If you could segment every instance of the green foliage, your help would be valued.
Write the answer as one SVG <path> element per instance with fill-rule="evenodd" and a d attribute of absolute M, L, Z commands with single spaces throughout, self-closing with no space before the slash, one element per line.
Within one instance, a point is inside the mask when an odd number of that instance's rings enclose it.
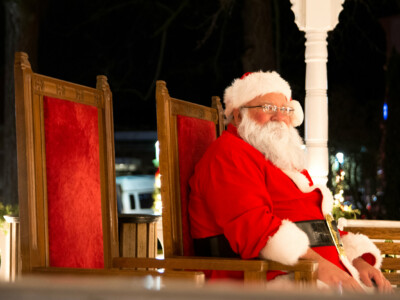
<path fill-rule="evenodd" d="M 1 202 L 0 203 L 0 229 L 7 233 L 8 227 L 6 226 L 7 224 L 4 218 L 5 215 L 15 216 L 19 215 L 19 209 L 18 205 L 13 205 L 9 204 L 5 205 Z"/>
<path fill-rule="evenodd" d="M 339 218 L 356 219 L 357 215 L 361 215 L 361 211 L 358 209 L 353 209 L 352 205 L 345 205 L 345 193 L 351 191 L 353 185 L 357 185 L 351 179 L 358 176 L 351 171 L 352 158 L 351 160 L 346 154 L 346 160 L 342 154 L 343 158 L 340 163 L 339 160 L 336 156 L 331 156 L 331 183 L 333 194 L 334 200 L 332 214 L 335 220 L 338 221 Z"/>
<path fill-rule="evenodd" d="M 349 206 L 345 205 L 338 203 L 340 204 L 334 204 L 332 213 L 335 220 L 338 221 L 338 219 L 342 217 L 348 219 L 356 219 L 358 214 L 359 215 L 361 214 L 360 210 L 352 208 L 352 205 Z"/>

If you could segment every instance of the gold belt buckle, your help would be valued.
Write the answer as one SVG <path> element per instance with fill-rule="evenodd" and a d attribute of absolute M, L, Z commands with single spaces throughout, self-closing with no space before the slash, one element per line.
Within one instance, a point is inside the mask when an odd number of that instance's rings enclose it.
<path fill-rule="evenodd" d="M 336 224 L 336 222 L 333 217 L 332 214 L 326 214 L 325 217 L 326 222 L 329 229 L 330 234 L 333 240 L 336 247 L 338 253 L 340 257 L 344 257 L 346 256 L 345 252 Z"/>

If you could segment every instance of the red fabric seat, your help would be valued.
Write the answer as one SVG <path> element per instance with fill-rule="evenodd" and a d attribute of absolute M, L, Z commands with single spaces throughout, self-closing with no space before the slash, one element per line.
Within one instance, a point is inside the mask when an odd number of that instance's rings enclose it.
<path fill-rule="evenodd" d="M 188 203 L 190 190 L 189 183 L 189 179 L 193 174 L 195 166 L 201 158 L 211 143 L 217 138 L 215 126 L 214 122 L 204 120 L 195 118 L 178 115 L 177 118 L 178 145 L 179 161 L 180 187 L 181 197 L 182 223 L 182 233 L 184 256 L 194 256 L 193 243 L 190 232 L 189 216 L 188 211 Z"/>
<path fill-rule="evenodd" d="M 90 268 L 104 268 L 103 238 L 101 204 L 99 136 L 98 127 L 98 112 L 96 107 L 45 96 L 43 101 L 46 154 L 46 171 L 47 193 L 50 266 L 55 267 Z"/>

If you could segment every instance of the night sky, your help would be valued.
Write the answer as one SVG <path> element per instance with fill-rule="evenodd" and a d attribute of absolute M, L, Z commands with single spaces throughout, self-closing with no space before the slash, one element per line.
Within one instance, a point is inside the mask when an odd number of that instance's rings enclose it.
<path fill-rule="evenodd" d="M 208 39 L 202 42 L 210 25 L 210 18 L 219 8 L 219 1 L 97 1 L 102 4 L 93 5 L 89 0 L 82 6 L 81 1 L 54 1 L 49 4 L 40 35 L 39 64 L 42 73 L 58 75 L 72 81 L 94 85 L 96 74 L 104 74 L 108 76 L 114 99 L 114 116 L 116 130 L 156 130 L 154 81 L 159 79 L 166 80 L 172 96 L 199 102 L 206 101 L 208 106 L 212 95 L 221 95 L 223 87 L 242 72 L 240 61 L 241 49 L 240 32 L 241 28 L 240 15 L 240 4 L 235 4 L 230 11 L 224 12 L 218 20 L 214 31 Z M 221 28 L 224 21 L 227 28 L 222 33 Z"/>
<path fill-rule="evenodd" d="M 49 1 L 41 22 L 39 38 L 38 72 L 80 83 L 94 86 L 96 74 L 107 74 L 114 97 L 114 117 L 116 130 L 156 130 L 154 83 L 159 79 L 165 80 L 172 96 L 208 105 L 212 95 L 222 96 L 224 88 L 235 78 L 243 74 L 241 59 L 243 54 L 242 19 L 242 1 L 148 1 L 75 1 Z M 340 23 L 334 31 L 329 33 L 329 61 L 328 65 L 331 132 L 334 136 L 351 124 L 336 124 L 335 119 L 343 116 L 343 108 L 356 112 L 359 105 L 368 109 L 374 114 L 381 108 L 384 92 L 384 69 L 386 61 L 386 46 L 385 33 L 380 23 L 380 18 L 400 13 L 398 1 L 363 1 L 347 0 L 340 16 Z M 294 97 L 304 103 L 305 92 L 304 33 L 299 31 L 295 23 L 289 0 L 273 1 L 280 16 L 274 15 L 273 20 L 279 40 L 279 71 L 292 86 Z M 379 115 L 364 116 L 356 130 L 369 126 Z M 219 11 L 221 2 L 230 3 L 215 19 L 211 18 Z M 360 114 L 369 114 L 361 107 Z M 354 123 L 353 113 L 350 122 Z"/>

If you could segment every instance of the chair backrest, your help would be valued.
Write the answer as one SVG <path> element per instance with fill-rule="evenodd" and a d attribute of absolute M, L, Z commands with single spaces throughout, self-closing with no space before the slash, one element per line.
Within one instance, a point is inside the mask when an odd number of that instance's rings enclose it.
<path fill-rule="evenodd" d="M 222 106 L 218 97 L 212 97 L 212 108 L 172 98 L 170 96 L 164 81 L 157 81 L 156 90 L 157 114 L 157 126 L 160 151 L 159 158 L 159 166 L 161 182 L 161 189 L 163 229 L 164 253 L 165 257 L 185 255 L 193 255 L 193 248 L 188 219 L 187 205 L 189 193 L 188 181 L 193 173 L 195 166 L 211 143 L 224 131 L 224 123 Z"/>
<path fill-rule="evenodd" d="M 381 268 L 384 275 L 391 283 L 393 285 L 400 287 L 400 221 L 370 220 L 352 220 L 340 219 L 339 224 L 345 231 L 364 234 L 370 238 L 380 250 L 383 256 L 383 259 Z"/>
<path fill-rule="evenodd" d="M 112 267 L 112 257 L 118 256 L 118 236 L 115 179 L 112 95 L 105 76 L 97 76 L 97 88 L 92 88 L 33 73 L 26 53 L 16 52 L 14 64 L 18 168 L 18 186 L 20 211 L 22 272 L 30 272 L 36 267 L 103 268 Z"/>

